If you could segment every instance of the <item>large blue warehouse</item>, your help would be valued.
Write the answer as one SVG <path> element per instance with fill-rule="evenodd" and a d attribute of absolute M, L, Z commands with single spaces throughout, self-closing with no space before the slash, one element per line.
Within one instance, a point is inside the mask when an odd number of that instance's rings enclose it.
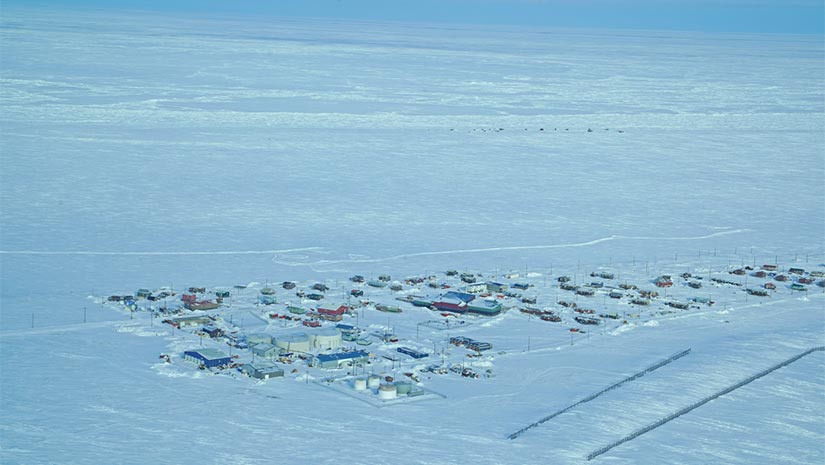
<path fill-rule="evenodd" d="M 184 359 L 188 361 L 203 365 L 208 368 L 211 368 L 231 364 L 232 358 L 219 350 L 208 348 L 203 349 L 184 351 Z"/>
<path fill-rule="evenodd" d="M 369 358 L 369 353 L 362 351 L 353 351 L 349 352 L 343 352 L 328 354 L 320 354 L 314 357 L 314 365 L 320 368 L 329 369 L 339 368 L 343 365 L 365 363 Z"/>

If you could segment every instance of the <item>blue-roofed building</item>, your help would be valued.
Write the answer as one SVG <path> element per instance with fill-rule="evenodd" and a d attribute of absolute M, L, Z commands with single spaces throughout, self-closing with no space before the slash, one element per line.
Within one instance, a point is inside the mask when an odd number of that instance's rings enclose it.
<path fill-rule="evenodd" d="M 357 327 L 351 325 L 345 324 L 337 324 L 336 327 L 341 333 L 343 340 L 349 341 L 353 341 L 357 338 L 359 331 Z"/>
<path fill-rule="evenodd" d="M 220 367 L 221 366 L 231 364 L 232 358 L 219 350 L 210 348 L 205 348 L 203 349 L 184 351 L 184 359 L 191 362 L 210 368 Z"/>
<path fill-rule="evenodd" d="M 353 351 L 349 352 L 342 352 L 330 354 L 322 354 L 316 355 L 313 359 L 313 366 L 324 369 L 336 369 L 342 366 L 364 363 L 369 360 L 369 354 L 364 351 Z"/>
<path fill-rule="evenodd" d="M 429 354 L 406 347 L 400 347 L 396 349 L 399 353 L 405 354 L 417 359 L 428 357 Z"/>

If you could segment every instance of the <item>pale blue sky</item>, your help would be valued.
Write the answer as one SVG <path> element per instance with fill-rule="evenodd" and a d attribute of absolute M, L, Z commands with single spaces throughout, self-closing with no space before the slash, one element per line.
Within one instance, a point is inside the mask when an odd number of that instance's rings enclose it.
<path fill-rule="evenodd" d="M 409 0 L 150 0 L 3 0 L 5 6 L 44 6 L 65 8 L 143 10 L 214 15 L 267 15 L 285 17 L 325 17 L 349 19 L 520 25 L 540 27 L 628 28 L 728 32 L 809 33 L 825 34 L 825 1 L 821 0 Z"/>

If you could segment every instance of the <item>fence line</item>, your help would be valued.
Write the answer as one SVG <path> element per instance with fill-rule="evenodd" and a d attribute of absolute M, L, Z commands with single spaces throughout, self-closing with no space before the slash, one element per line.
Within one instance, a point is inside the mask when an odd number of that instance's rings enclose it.
<path fill-rule="evenodd" d="M 621 386 L 626 383 L 642 377 L 647 373 L 651 372 L 687 355 L 692 351 L 688 348 L 652 365 L 641 371 L 614 384 L 596 393 L 592 394 L 577 402 L 537 421 L 509 435 L 508 439 L 512 440 L 515 439 L 528 430 L 538 426 L 584 403 L 591 401 L 604 394 Z"/>
<path fill-rule="evenodd" d="M 774 371 L 784 367 L 816 351 L 825 351 L 825 346 L 812 348 L 747 378 L 712 395 L 690 405 L 653 423 L 634 432 L 614 442 L 600 448 L 587 455 L 586 458 L 589 461 L 596 457 L 605 453 L 615 447 L 629 441 L 693 410 L 719 397 L 737 389 L 769 374 Z"/>

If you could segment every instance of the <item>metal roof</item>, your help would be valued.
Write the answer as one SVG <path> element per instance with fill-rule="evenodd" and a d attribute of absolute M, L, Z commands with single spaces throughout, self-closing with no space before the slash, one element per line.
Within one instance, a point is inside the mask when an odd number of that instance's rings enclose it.
<path fill-rule="evenodd" d="M 187 351 L 187 353 L 198 354 L 206 360 L 213 360 L 225 358 L 229 358 L 229 356 L 220 350 L 209 348 L 200 349 Z"/>
<path fill-rule="evenodd" d="M 442 295 L 444 300 L 449 299 L 457 299 L 462 301 L 466 303 L 474 300 L 476 296 L 472 294 L 453 291 L 449 291 Z"/>
<path fill-rule="evenodd" d="M 356 358 L 368 357 L 368 353 L 364 351 L 354 351 L 350 352 L 344 352 L 329 354 L 320 354 L 316 356 L 317 360 L 321 362 L 344 360 Z"/>

